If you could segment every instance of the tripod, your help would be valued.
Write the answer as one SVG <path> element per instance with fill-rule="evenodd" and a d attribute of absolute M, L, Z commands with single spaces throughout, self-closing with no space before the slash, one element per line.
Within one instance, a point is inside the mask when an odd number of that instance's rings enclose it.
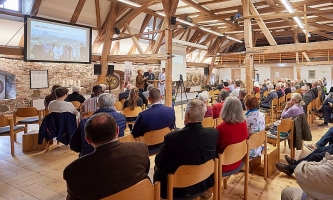
<path fill-rule="evenodd" d="M 175 97 L 177 97 L 178 91 L 180 86 L 181 91 L 180 89 L 181 93 L 180 92 L 181 96 L 181 106 L 182 120 L 183 118 L 183 108 L 184 110 L 183 105 L 183 98 L 182 100 L 183 89 L 184 87 L 184 91 L 186 98 L 188 104 L 188 99 L 185 86 L 184 85 L 183 78 L 181 74 L 180 75 L 180 79 L 179 79 L 176 91 L 176 93 Z"/>

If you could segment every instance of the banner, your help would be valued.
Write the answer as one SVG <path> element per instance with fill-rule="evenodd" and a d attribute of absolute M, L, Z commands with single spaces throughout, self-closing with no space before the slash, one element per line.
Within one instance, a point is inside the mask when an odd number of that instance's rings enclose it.
<path fill-rule="evenodd" d="M 131 80 L 133 68 L 132 62 L 125 61 L 124 72 L 124 87 L 125 89 L 127 85 L 130 84 L 131 84 Z"/>

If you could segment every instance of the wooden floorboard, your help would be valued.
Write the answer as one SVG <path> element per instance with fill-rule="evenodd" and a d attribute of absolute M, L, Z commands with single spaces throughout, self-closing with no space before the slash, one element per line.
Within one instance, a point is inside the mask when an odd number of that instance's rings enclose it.
<path fill-rule="evenodd" d="M 68 146 L 61 145 L 52 145 L 49 151 L 34 152 L 26 154 L 22 153 L 22 133 L 19 133 L 15 145 L 15 156 L 11 156 L 10 149 L 9 137 L 0 137 L 0 200 L 35 199 L 51 200 L 66 199 L 66 184 L 63 178 L 63 170 L 67 165 L 78 157 L 78 154 L 70 150 Z M 277 172 L 265 181 L 263 177 L 253 174 L 249 175 L 249 199 L 266 199 L 275 200 L 280 199 L 281 190 L 285 187 L 294 186 L 298 186 L 293 176 L 289 177 L 281 173 Z M 240 173 L 229 178 L 228 183 L 228 188 L 222 192 L 224 199 L 243 199 L 243 193 L 244 174 Z M 313 141 L 317 141 L 328 129 L 328 127 L 322 127 L 318 128 L 314 125 L 311 126 L 313 137 Z M 177 127 L 183 127 L 183 120 L 181 116 L 180 106 L 176 106 Z M 284 147 L 281 142 L 281 162 L 285 162 L 283 158 L 285 154 L 290 154 L 289 149 Z M 296 151 L 296 158 L 300 158 L 305 156 L 311 152 L 305 148 L 303 151 Z M 154 156 L 150 157 L 151 165 L 149 175 L 152 179 L 154 163 Z M 39 127 L 36 125 L 29 125 L 29 130 L 35 130 Z M 317 124 L 322 121 L 316 121 Z"/>

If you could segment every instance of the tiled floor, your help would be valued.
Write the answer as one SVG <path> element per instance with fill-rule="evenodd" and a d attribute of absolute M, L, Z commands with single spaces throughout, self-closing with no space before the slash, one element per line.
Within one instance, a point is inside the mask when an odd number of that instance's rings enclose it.
<path fill-rule="evenodd" d="M 15 143 L 15 156 L 11 156 L 10 152 L 9 137 L 0 137 L 0 200 L 7 199 L 15 200 L 20 199 L 65 199 L 66 195 L 66 184 L 62 177 L 63 169 L 71 162 L 76 159 L 78 155 L 70 150 L 69 147 L 62 145 L 53 145 L 49 151 L 35 152 L 26 154 L 22 153 L 22 133 L 18 133 L 18 143 Z M 257 175 L 250 175 L 249 190 L 249 199 L 280 199 L 280 193 L 283 188 L 289 186 L 297 186 L 296 180 L 277 172 L 266 181 L 261 177 Z M 228 180 L 228 189 L 223 194 L 225 199 L 241 199 L 243 196 L 243 174 L 239 173 Z M 329 128 L 319 128 L 312 126 L 313 141 L 317 141 Z M 183 120 L 180 113 L 180 106 L 176 106 L 177 120 L 177 127 L 183 127 Z M 296 158 L 302 157 L 310 153 L 306 148 L 305 151 L 296 151 Z M 289 150 L 282 145 L 281 154 L 281 161 L 284 154 L 289 154 Z M 149 174 L 152 178 L 154 163 L 154 157 L 151 157 L 151 169 Z M 29 125 L 29 130 L 35 130 L 39 127 L 35 125 Z"/>

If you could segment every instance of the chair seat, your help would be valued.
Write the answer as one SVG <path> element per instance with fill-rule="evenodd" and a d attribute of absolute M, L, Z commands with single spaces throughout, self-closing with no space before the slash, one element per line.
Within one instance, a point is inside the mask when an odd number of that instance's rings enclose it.
<path fill-rule="evenodd" d="M 5 134 L 10 132 L 10 126 L 5 126 L 7 127 L 0 127 L 0 134 Z M 14 131 L 24 128 L 24 126 L 14 126 Z"/>
<path fill-rule="evenodd" d="M 235 169 L 231 171 L 226 172 L 222 172 L 222 177 L 228 177 L 238 172 L 242 169 L 245 164 L 246 163 L 242 162 L 239 167 L 238 167 Z"/>
<path fill-rule="evenodd" d="M 277 135 L 275 135 L 269 132 L 267 132 L 267 137 L 273 139 L 277 139 Z M 289 138 L 289 134 L 286 136 L 281 136 L 280 134 L 280 141 L 285 140 Z"/>
<path fill-rule="evenodd" d="M 30 118 L 26 118 L 22 120 L 18 121 L 18 123 L 29 123 L 38 122 L 39 120 L 39 118 L 37 117 L 32 117 Z"/>

